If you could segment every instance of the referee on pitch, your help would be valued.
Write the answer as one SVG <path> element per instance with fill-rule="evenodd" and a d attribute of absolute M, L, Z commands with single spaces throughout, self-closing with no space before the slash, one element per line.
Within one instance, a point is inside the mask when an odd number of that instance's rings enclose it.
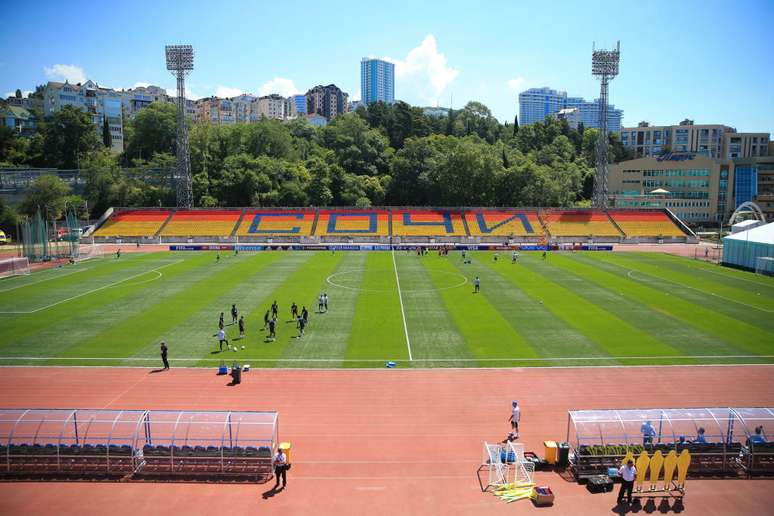
<path fill-rule="evenodd" d="M 165 342 L 163 340 L 160 345 L 160 353 L 162 361 L 164 366 L 163 369 L 165 370 L 169 370 L 170 368 L 168 360 L 168 348 Z"/>

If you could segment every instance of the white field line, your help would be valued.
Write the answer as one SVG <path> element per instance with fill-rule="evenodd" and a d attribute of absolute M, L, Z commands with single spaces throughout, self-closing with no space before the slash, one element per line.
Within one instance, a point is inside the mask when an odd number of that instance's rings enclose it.
<path fill-rule="evenodd" d="M 37 281 L 15 286 L 0 290 L 0 293 L 6 292 L 30 286 L 52 280 L 64 277 L 81 272 L 84 272 L 91 269 L 90 268 L 86 268 L 77 270 L 63 274 L 55 274 L 50 277 L 45 278 Z"/>
<path fill-rule="evenodd" d="M 418 362 L 530 362 L 594 361 L 615 360 L 645 360 L 678 359 L 759 359 L 774 358 L 774 355 L 660 355 L 658 356 L 610 356 L 588 357 L 541 357 L 503 358 L 463 358 L 391 359 L 387 358 L 379 359 L 301 358 L 288 358 L 280 359 L 284 362 L 296 362 L 303 363 L 308 362 L 325 363 L 329 362 L 366 363 L 385 363 L 389 360 L 399 363 Z M 54 357 L 24 357 L 14 356 L 4 357 L 0 356 L 0 361 L 48 360 L 57 361 L 125 361 L 129 362 L 138 361 L 159 361 L 159 357 Z M 180 358 L 170 358 L 170 362 L 220 362 L 222 358 L 192 357 L 184 357 Z M 278 362 L 277 358 L 246 357 L 241 355 L 234 355 L 242 361 L 265 362 Z M 661 367 L 660 363 L 653 366 Z"/>
<path fill-rule="evenodd" d="M 0 314 L 30 314 L 39 312 L 66 302 L 74 300 L 92 293 L 100 291 L 117 285 L 146 274 L 153 272 L 157 272 L 161 269 L 185 261 L 181 259 L 140 273 L 136 274 L 124 279 L 82 293 L 30 311 L 0 311 Z"/>
<path fill-rule="evenodd" d="M 400 284 L 395 257 L 395 253 L 392 249 L 392 258 L 396 280 L 399 297 L 402 319 L 407 346 L 408 351 L 409 361 L 413 361 L 411 346 L 407 326 Z"/>
<path fill-rule="evenodd" d="M 730 302 L 748 307 L 757 310 L 768 313 L 774 313 L 774 310 L 770 310 L 739 301 L 732 299 L 710 292 L 686 285 L 682 283 L 664 278 L 658 278 L 656 279 L 677 285 L 719 298 Z M 631 279 L 643 283 L 653 283 L 648 280 L 636 278 L 632 273 L 636 272 L 638 273 L 641 271 L 629 270 L 626 275 Z"/>

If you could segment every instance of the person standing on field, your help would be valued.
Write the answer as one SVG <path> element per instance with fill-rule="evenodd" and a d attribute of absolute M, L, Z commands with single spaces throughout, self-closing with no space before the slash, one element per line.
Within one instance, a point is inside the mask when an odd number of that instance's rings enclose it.
<path fill-rule="evenodd" d="M 164 341 L 162 341 L 160 345 L 160 353 L 163 364 L 163 369 L 165 370 L 169 370 L 170 368 L 168 360 L 168 349 Z"/>
<path fill-rule="evenodd" d="M 240 335 L 240 339 L 244 338 L 245 331 L 244 320 L 244 316 L 240 316 L 239 320 L 238 322 Z"/>
<path fill-rule="evenodd" d="M 511 424 L 512 431 L 517 439 L 519 435 L 520 409 L 517 401 L 513 399 L 512 404 L 512 412 L 509 420 Z"/>

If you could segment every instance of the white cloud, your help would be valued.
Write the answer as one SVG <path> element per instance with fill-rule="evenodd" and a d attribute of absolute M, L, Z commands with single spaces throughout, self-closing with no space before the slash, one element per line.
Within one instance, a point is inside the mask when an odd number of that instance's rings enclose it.
<path fill-rule="evenodd" d="M 151 85 L 151 83 L 145 82 L 137 82 L 130 88 L 132 89 L 140 87 L 147 87 Z"/>
<path fill-rule="evenodd" d="M 285 97 L 301 93 L 294 83 L 294 81 L 290 79 L 280 77 L 276 77 L 259 87 L 258 95 L 263 96 L 275 93 Z"/>
<path fill-rule="evenodd" d="M 65 80 L 71 83 L 83 83 L 87 81 L 85 72 L 82 68 L 74 65 L 59 64 L 55 64 L 51 67 L 44 67 L 44 72 L 47 77 L 51 79 L 56 79 Z"/>
<path fill-rule="evenodd" d="M 509 80 L 508 79 L 507 84 L 508 88 L 517 93 L 520 93 L 523 89 L 527 79 L 520 76 Z"/>
<path fill-rule="evenodd" d="M 439 98 L 446 88 L 458 77 L 460 70 L 449 66 L 445 54 L 439 52 L 436 39 L 433 34 L 428 34 L 418 46 L 410 50 L 404 60 L 385 57 L 384 59 L 395 63 L 396 91 L 402 99 L 413 103 L 426 104 L 437 104 Z"/>
<path fill-rule="evenodd" d="M 185 90 L 185 98 L 191 100 L 195 100 L 201 98 L 201 96 L 197 95 L 190 89 L 186 85 Z M 166 94 L 171 97 L 177 97 L 177 90 L 175 86 L 171 88 L 165 88 Z"/>
<path fill-rule="evenodd" d="M 244 93 L 241 89 L 219 85 L 218 85 L 215 91 L 215 96 L 222 98 L 229 98 L 238 96 Z"/>

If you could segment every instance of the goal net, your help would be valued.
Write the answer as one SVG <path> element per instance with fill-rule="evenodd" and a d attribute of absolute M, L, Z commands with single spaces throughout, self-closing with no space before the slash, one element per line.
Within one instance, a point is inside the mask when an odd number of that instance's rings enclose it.
<path fill-rule="evenodd" d="M 16 258 L 0 259 L 0 278 L 21 275 L 26 275 L 30 274 L 30 267 L 28 258 L 24 257 L 20 258 Z"/>
<path fill-rule="evenodd" d="M 758 274 L 770 276 L 774 276 L 774 257 L 756 257 L 755 273 Z"/>

